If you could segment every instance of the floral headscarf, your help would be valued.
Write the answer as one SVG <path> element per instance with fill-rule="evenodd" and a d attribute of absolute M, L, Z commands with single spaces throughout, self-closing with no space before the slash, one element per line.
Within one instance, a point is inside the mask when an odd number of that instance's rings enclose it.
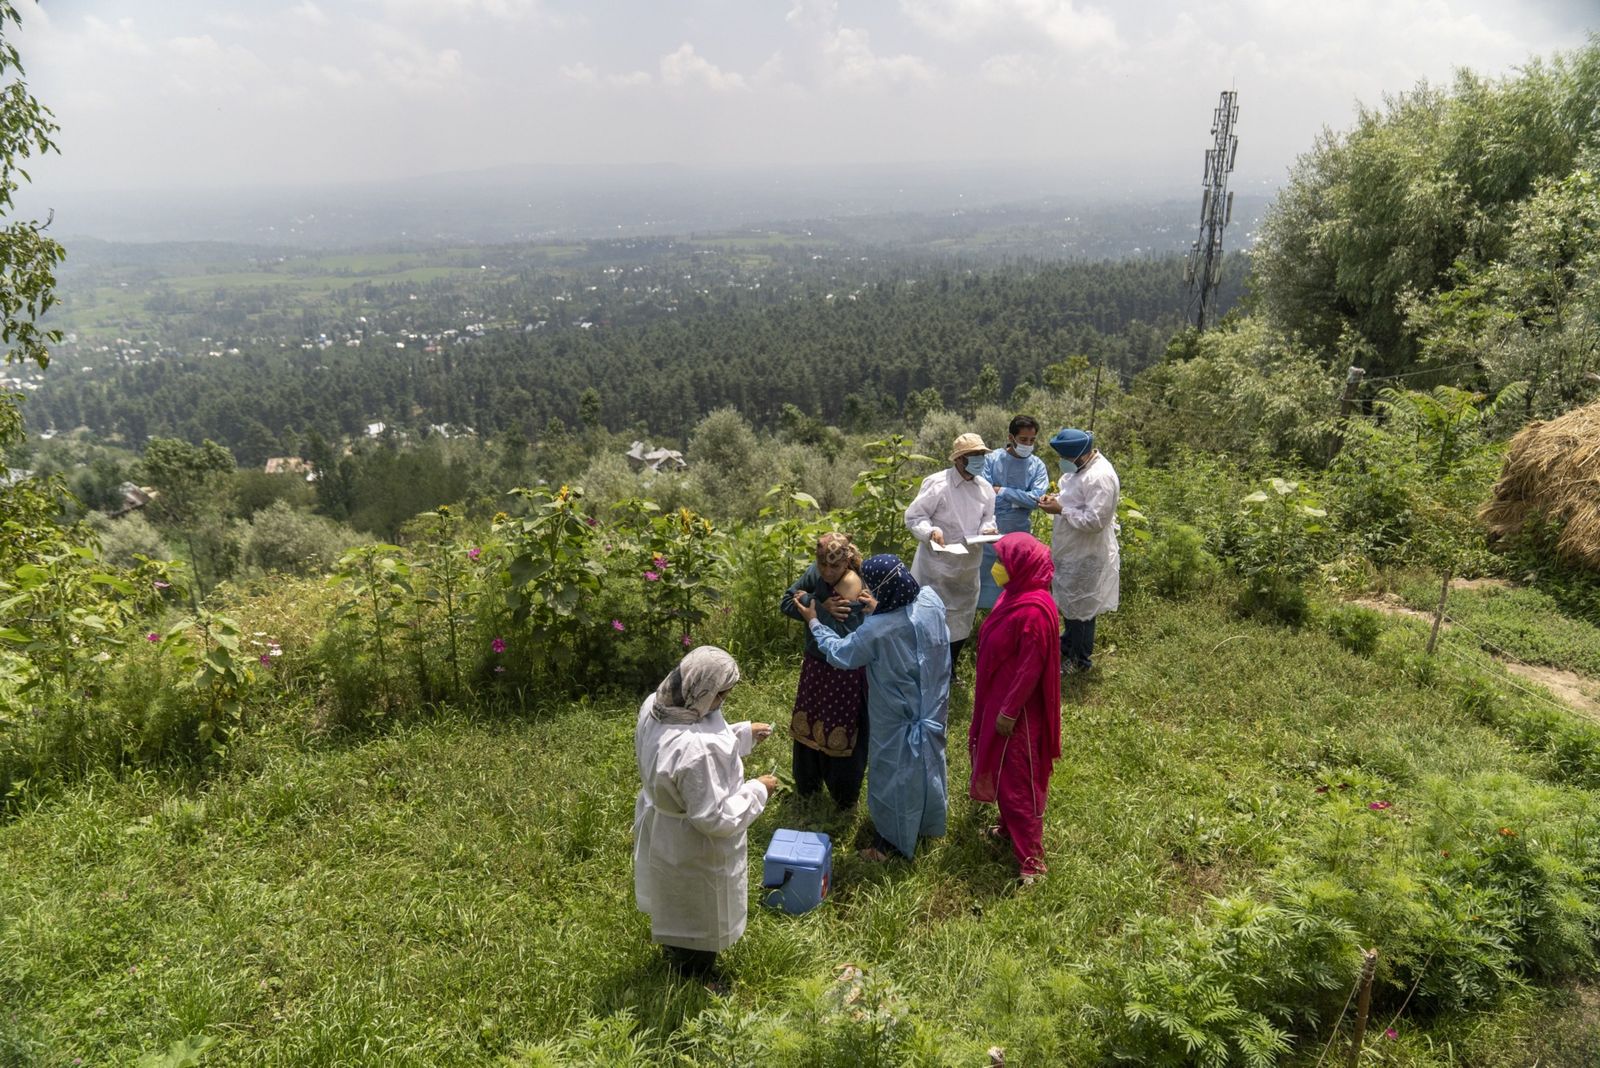
<path fill-rule="evenodd" d="M 816 547 L 816 561 L 819 566 L 832 566 L 843 564 L 846 570 L 860 571 L 863 561 L 862 554 L 846 534 L 835 532 L 819 536 Z"/>
<path fill-rule="evenodd" d="M 876 611 L 880 613 L 896 610 L 912 603 L 920 590 L 920 585 L 900 558 L 892 554 L 879 554 L 867 559 L 863 564 L 860 572 L 864 583 L 871 589 L 878 603 Z"/>
<path fill-rule="evenodd" d="M 732 688 L 740 679 L 740 673 L 734 658 L 722 648 L 707 645 L 698 647 L 688 653 L 658 687 L 652 707 L 652 715 L 661 722 L 679 724 L 693 724 L 713 712 L 712 703 L 717 695 Z"/>

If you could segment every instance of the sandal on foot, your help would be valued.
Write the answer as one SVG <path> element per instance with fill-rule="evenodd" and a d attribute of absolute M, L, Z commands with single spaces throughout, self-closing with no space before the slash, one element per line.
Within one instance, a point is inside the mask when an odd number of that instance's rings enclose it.
<path fill-rule="evenodd" d="M 867 847 L 859 851 L 858 855 L 868 861 L 875 863 L 883 863 L 890 859 L 888 855 L 875 847 Z"/>
<path fill-rule="evenodd" d="M 980 840 L 987 843 L 999 845 L 1009 844 L 1009 838 L 999 824 L 993 824 L 980 829 Z"/>

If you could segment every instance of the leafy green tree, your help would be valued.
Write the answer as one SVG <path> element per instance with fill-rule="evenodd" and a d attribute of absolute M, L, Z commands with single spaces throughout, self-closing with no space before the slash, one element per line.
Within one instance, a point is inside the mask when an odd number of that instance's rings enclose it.
<path fill-rule="evenodd" d="M 189 550 L 197 592 L 231 574 L 238 553 L 224 520 L 229 515 L 235 465 L 233 455 L 224 447 L 208 439 L 199 447 L 175 438 L 156 438 L 147 442 L 143 462 L 147 478 L 157 493 L 149 508 L 155 517 L 183 538 Z"/>
<path fill-rule="evenodd" d="M 66 255 L 61 245 L 43 234 L 50 221 L 12 219 L 15 193 L 29 177 L 23 165 L 32 157 L 57 150 L 52 138 L 58 129 L 49 110 L 29 93 L 16 44 L 8 35 L 21 22 L 15 3 L 0 1 L 0 82 L 6 83 L 0 90 L 0 216 L 7 220 L 0 230 L 0 340 L 6 345 L 6 363 L 31 360 L 43 368 L 50 361 L 47 345 L 60 340 L 60 330 L 41 330 L 36 322 L 55 302 L 55 268 Z"/>
<path fill-rule="evenodd" d="M 1349 133 L 1325 133 L 1297 164 L 1264 223 L 1254 256 L 1254 287 L 1267 314 L 1279 328 L 1327 356 L 1336 352 L 1348 331 L 1375 347 L 1377 358 L 1369 372 L 1399 370 L 1416 358 L 1418 337 L 1403 313 L 1407 294 L 1428 294 L 1446 282 L 1458 259 L 1487 263 L 1504 256 L 1511 238 L 1508 206 L 1530 195 L 1542 178 L 1567 175 L 1582 151 L 1600 139 L 1600 40 L 1546 63 L 1535 60 L 1510 79 L 1490 80 L 1462 71 L 1448 90 L 1425 85 L 1385 101 L 1382 109 L 1363 109 Z"/>
<path fill-rule="evenodd" d="M 1520 380 L 1529 384 L 1519 409 L 1520 421 L 1553 417 L 1600 394 L 1600 150 L 1590 149 L 1572 174 L 1541 180 L 1534 194 L 1516 206 L 1504 257 L 1489 263 L 1461 263 L 1456 286 L 1411 304 L 1409 322 L 1420 338 L 1424 359 L 1443 365 L 1474 363 L 1494 391 Z"/>
<path fill-rule="evenodd" d="M 0 111 L 0 235 L 0 336 L 6 364 L 31 361 L 44 368 L 50 360 L 47 344 L 60 340 L 60 331 L 40 329 L 36 322 L 55 302 L 55 269 L 65 256 L 61 245 L 43 234 L 47 222 L 14 219 L 14 196 L 28 176 L 24 166 L 29 159 L 57 150 L 53 138 L 58 129 L 50 112 L 31 95 L 12 32 L 21 24 L 15 3 L 5 0 L 0 3 Z M 54 495 L 22 482 L 0 488 L 0 513 L 12 519 L 51 512 Z M 23 441 L 23 424 L 19 408 L 20 395 L 0 393 L 0 460 Z M 18 533 L 16 544 L 32 540 Z M 11 567 L 14 563 L 0 555 L 0 563 Z"/>

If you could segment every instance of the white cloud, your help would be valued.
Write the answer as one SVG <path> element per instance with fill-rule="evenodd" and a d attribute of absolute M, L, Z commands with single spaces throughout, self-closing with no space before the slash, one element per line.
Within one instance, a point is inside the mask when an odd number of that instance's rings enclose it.
<path fill-rule="evenodd" d="M 416 95 L 429 95 L 460 88 L 463 71 L 462 54 L 458 49 L 448 48 L 434 52 L 417 45 L 399 49 L 377 52 L 372 55 L 370 65 L 375 74 L 392 88 Z"/>
<path fill-rule="evenodd" d="M 1101 10 L 1069 0 L 901 0 L 901 7 L 914 23 L 934 35 L 953 41 L 968 41 L 981 36 L 1043 35 L 1056 46 L 1073 52 L 1116 47 L 1119 40 L 1116 22 Z"/>
<path fill-rule="evenodd" d="M 992 56 L 982 62 L 979 68 L 980 76 L 988 83 L 1009 88 L 1017 88 L 1037 85 L 1042 81 L 1042 77 L 1033 59 L 1026 55 L 1013 53 Z"/>
<path fill-rule="evenodd" d="M 331 64 L 323 64 L 318 67 L 318 72 L 327 83 L 337 89 L 351 89 L 363 83 L 364 79 L 359 71 L 343 69 Z"/>
<path fill-rule="evenodd" d="M 838 0 L 796 0 L 784 19 L 791 26 L 814 29 L 829 29 L 837 22 Z"/>
<path fill-rule="evenodd" d="M 662 57 L 660 61 L 660 72 L 663 83 L 670 86 L 683 86 L 698 85 L 716 92 L 725 92 L 745 89 L 746 83 L 743 76 L 735 72 L 726 72 L 697 54 L 691 44 L 685 42 L 674 52 Z"/>
<path fill-rule="evenodd" d="M 475 19 L 482 18 L 503 21 L 518 21 L 542 14 L 541 5 L 537 0 L 380 0 L 387 17 L 392 19 L 413 20 Z"/>
<path fill-rule="evenodd" d="M 823 49 L 829 80 L 836 84 L 847 86 L 931 81 L 934 76 L 933 68 L 921 58 L 907 54 L 879 57 L 871 49 L 867 30 L 840 27 L 834 32 Z"/>
<path fill-rule="evenodd" d="M 603 86 L 620 89 L 631 89 L 651 84 L 654 80 L 652 75 L 645 71 L 635 71 L 622 74 L 603 74 L 596 68 L 584 62 L 575 62 L 558 68 L 559 75 L 566 80 L 582 86 L 593 88 Z"/>
<path fill-rule="evenodd" d="M 564 78 L 582 85 L 596 85 L 600 80 L 598 71 L 587 63 L 577 62 L 572 64 L 560 66 L 558 73 Z"/>
<path fill-rule="evenodd" d="M 310 0 L 306 0 L 291 9 L 292 15 L 314 26 L 321 27 L 326 26 L 329 21 L 328 17 L 318 5 Z"/>

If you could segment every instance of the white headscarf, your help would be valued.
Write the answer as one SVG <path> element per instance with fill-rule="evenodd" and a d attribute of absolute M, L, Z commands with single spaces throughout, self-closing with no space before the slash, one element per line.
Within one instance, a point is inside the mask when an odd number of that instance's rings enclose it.
<path fill-rule="evenodd" d="M 740 673 L 734 658 L 722 648 L 707 645 L 698 647 L 688 653 L 662 682 L 656 691 L 651 714 L 659 721 L 669 723 L 695 723 L 712 712 L 716 696 L 732 688 L 740 680 Z"/>

